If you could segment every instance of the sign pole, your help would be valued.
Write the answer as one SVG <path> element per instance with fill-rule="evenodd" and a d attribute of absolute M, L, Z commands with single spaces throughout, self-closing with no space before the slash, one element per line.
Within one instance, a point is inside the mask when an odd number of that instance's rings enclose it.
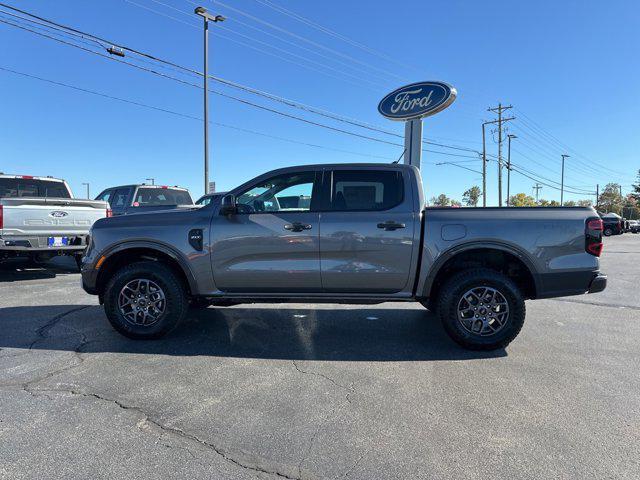
<path fill-rule="evenodd" d="M 410 165 L 412 165 L 420 169 L 421 165 L 422 147 L 422 119 L 413 119 L 405 122 L 405 137 L 404 144 L 405 148 L 404 163 Z"/>

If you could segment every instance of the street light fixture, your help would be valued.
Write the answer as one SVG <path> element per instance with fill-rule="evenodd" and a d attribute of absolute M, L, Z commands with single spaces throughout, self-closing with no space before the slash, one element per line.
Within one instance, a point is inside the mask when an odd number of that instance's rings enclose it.
<path fill-rule="evenodd" d="M 224 21 L 226 19 L 221 15 L 212 15 L 203 7 L 200 6 L 194 9 L 194 13 L 202 17 L 204 22 L 204 70 L 203 74 L 204 86 L 204 192 L 205 194 L 209 193 L 209 183 L 208 179 L 209 175 L 209 163 L 208 140 L 208 129 L 209 125 L 208 110 L 208 24 L 210 20 L 215 23 Z"/>

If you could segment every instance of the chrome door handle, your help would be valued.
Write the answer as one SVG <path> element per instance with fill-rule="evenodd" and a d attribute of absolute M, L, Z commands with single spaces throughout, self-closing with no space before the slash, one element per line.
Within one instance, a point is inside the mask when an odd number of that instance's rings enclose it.
<path fill-rule="evenodd" d="M 312 226 L 311 224 L 304 224 L 299 222 L 295 222 L 291 224 L 286 224 L 284 225 L 284 229 L 294 232 L 300 232 L 304 230 L 309 230 L 313 227 Z"/>
<path fill-rule="evenodd" d="M 403 223 L 399 223 L 392 221 L 388 221 L 386 222 L 377 224 L 377 228 L 382 229 L 386 231 L 393 231 L 399 229 L 404 228 L 407 226 Z"/>

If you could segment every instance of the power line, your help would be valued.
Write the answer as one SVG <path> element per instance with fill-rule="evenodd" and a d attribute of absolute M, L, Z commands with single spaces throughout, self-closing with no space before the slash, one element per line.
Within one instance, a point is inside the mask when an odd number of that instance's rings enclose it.
<path fill-rule="evenodd" d="M 178 112 L 164 108 L 154 106 L 140 102 L 111 95 L 53 80 L 0 66 L 0 70 L 56 85 L 61 86 L 86 93 L 154 110 L 194 120 L 202 121 L 202 118 L 195 116 Z M 332 148 L 306 142 L 302 142 L 244 128 L 217 122 L 210 122 L 216 125 L 267 137 L 317 148 L 324 148 L 329 150 L 369 157 L 389 160 L 393 160 L 393 158 L 370 154 L 366 154 L 340 149 Z M 433 150 L 424 149 L 424 151 L 447 156 L 463 156 L 446 152 L 440 152 Z M 390 145 L 402 147 L 402 145 L 390 143 Z M 347 133 L 345 130 L 341 133 Z M 372 137 L 368 139 L 375 140 Z"/>
<path fill-rule="evenodd" d="M 215 4 L 219 5 L 271 28 L 286 34 L 292 37 L 336 55 L 369 68 L 386 74 L 389 76 L 402 80 L 407 80 L 404 78 L 394 73 L 367 63 L 356 58 L 333 49 L 314 41 L 289 31 L 283 28 L 249 14 L 239 9 L 226 4 L 218 0 Z"/>
<path fill-rule="evenodd" d="M 183 113 L 168 109 L 112 95 L 54 80 L 53 80 L 0 66 L 0 70 L 32 79 L 67 88 L 89 94 L 145 108 L 150 109 L 193 120 L 200 121 L 204 120 L 200 117 Z M 299 141 L 262 132 L 219 122 L 209 122 L 215 125 L 269 138 L 312 147 L 367 157 L 388 160 L 393 160 L 393 158 L 379 155 L 357 152 L 329 147 L 312 143 Z"/>
<path fill-rule="evenodd" d="M 623 176 L 627 176 L 624 173 L 604 166 L 594 161 L 572 148 L 544 129 L 530 117 L 525 114 L 519 109 L 517 109 L 520 113 L 533 127 L 559 145 L 564 149 L 569 150 L 577 156 L 583 158 L 587 161 L 580 161 L 581 164 L 586 165 L 592 168 L 596 168 L 602 171 L 609 171 L 608 176 L 612 173 Z"/>
<path fill-rule="evenodd" d="M 318 23 L 312 21 L 294 12 L 272 2 L 268 0 L 256 0 L 257 2 L 298 21 L 324 33 L 347 43 L 365 52 L 404 67 L 416 70 L 413 66 L 398 61 L 389 55 L 378 51 L 366 45 L 356 41 L 346 36 L 328 28 Z M 190 1 L 189 3 L 194 3 Z"/>
<path fill-rule="evenodd" d="M 331 112 L 307 105 L 234 82 L 215 76 L 209 76 L 212 80 L 234 88 L 300 109 L 338 121 L 399 138 L 403 138 L 403 136 L 378 127 Z M 50 22 L 60 28 L 69 29 L 82 35 L 97 39 L 105 44 L 114 45 L 143 57 L 195 76 L 202 76 L 201 72 L 180 65 L 118 43 L 107 40 L 63 25 L 55 22 Z M 477 153 L 474 149 L 425 140 L 422 140 L 424 144 L 466 152 Z M 137 67 L 139 66 L 87 49 L 83 49 L 88 52 Z M 29 16 L 34 15 L 1 3 L 0 5 L 12 9 Z M 30 30 L 24 27 L 18 27 L 45 37 L 52 38 L 47 35 Z M 61 42 L 77 48 L 83 48 L 68 42 Z M 42 17 L 33 16 L 46 22 Z M 53 38 L 53 40 L 60 41 L 59 39 Z M 189 82 L 184 82 L 191 85 Z"/>

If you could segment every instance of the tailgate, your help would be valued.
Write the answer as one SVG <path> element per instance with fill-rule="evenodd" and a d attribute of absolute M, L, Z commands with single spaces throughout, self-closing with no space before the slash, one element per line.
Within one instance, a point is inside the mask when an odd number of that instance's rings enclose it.
<path fill-rule="evenodd" d="M 0 232 L 3 236 L 12 235 L 17 236 L 63 234 L 87 234 L 94 222 L 106 216 L 107 203 L 102 201 L 67 199 L 43 198 L 2 198 L 0 204 L 3 208 L 3 226 Z"/>

